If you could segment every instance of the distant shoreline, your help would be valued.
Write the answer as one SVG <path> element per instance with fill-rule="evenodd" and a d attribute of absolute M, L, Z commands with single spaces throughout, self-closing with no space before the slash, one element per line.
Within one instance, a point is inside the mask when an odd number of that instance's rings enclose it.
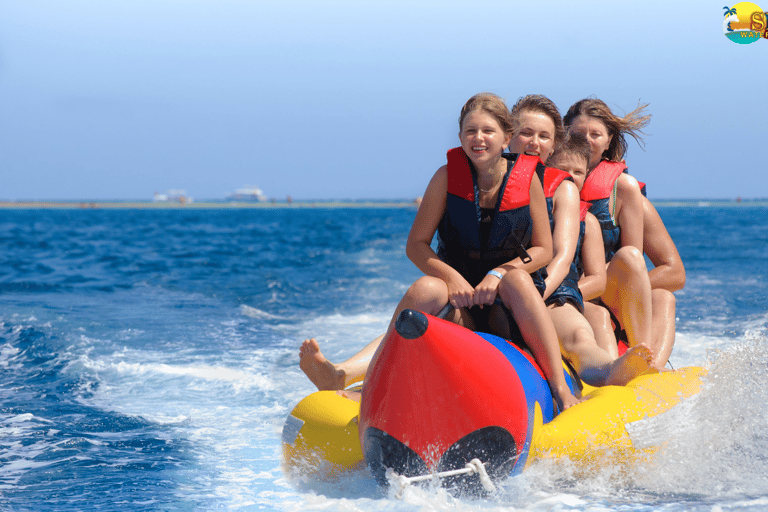
<path fill-rule="evenodd" d="M 282 208 L 293 209 L 316 208 L 416 208 L 417 201 L 396 201 L 295 201 L 291 203 L 283 202 L 191 202 L 193 203 L 138 201 L 0 201 L 0 209 L 263 209 Z"/>
<path fill-rule="evenodd" d="M 195 202 L 182 204 L 177 202 L 129 201 L 0 201 L 0 209 L 155 209 L 159 210 L 164 209 L 185 210 L 194 209 L 281 209 L 334 208 L 338 209 L 373 208 L 415 208 L 418 204 L 417 200 L 365 201 L 320 201 L 268 202 Z M 719 200 L 697 199 L 684 200 L 672 199 L 652 200 L 654 206 L 671 207 L 768 207 L 768 199 L 738 201 L 734 200 Z"/>

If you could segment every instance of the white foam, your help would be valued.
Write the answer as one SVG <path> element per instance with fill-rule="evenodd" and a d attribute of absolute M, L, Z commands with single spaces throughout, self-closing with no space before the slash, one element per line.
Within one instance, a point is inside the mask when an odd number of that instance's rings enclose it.
<path fill-rule="evenodd" d="M 687 424 L 694 419 L 694 414 L 693 410 L 699 396 L 695 394 L 692 398 L 657 416 L 643 419 L 626 424 L 626 428 L 635 449 L 643 449 L 661 446 L 669 439 L 669 432 L 679 428 L 679 425 Z"/>
<path fill-rule="evenodd" d="M 631 433 L 633 437 L 638 434 L 665 437 L 665 442 L 652 467 L 640 472 L 634 476 L 641 485 L 658 492 L 675 492 L 683 489 L 689 493 L 699 493 L 711 499 L 720 499 L 724 497 L 760 495 L 768 488 L 768 431 L 765 405 L 768 401 L 768 387 L 764 386 L 768 375 L 768 357 L 765 351 L 765 339 L 734 341 L 730 347 L 711 353 L 712 359 L 703 390 L 689 401 L 638 426 L 642 430 Z"/>
<path fill-rule="evenodd" d="M 260 319 L 275 320 L 283 318 L 269 313 L 259 309 L 243 304 L 241 304 L 239 308 L 240 313 L 245 316 L 256 319 Z"/>
<path fill-rule="evenodd" d="M 176 366 L 165 364 L 155 364 L 153 365 L 145 365 L 143 371 L 156 372 L 169 375 L 189 376 L 200 379 L 230 382 L 244 381 L 248 380 L 252 377 L 244 372 L 230 368 L 220 367 L 196 366 Z M 124 363 L 118 363 L 118 370 L 122 367 Z M 129 365 L 133 367 L 138 365 Z"/>
<path fill-rule="evenodd" d="M 6 415 L 0 418 L 0 424 L 7 424 L 16 426 L 19 425 L 28 425 L 40 423 L 47 423 L 49 424 L 53 422 L 47 419 L 38 417 L 30 413 L 22 413 L 24 414 L 10 415 Z"/>

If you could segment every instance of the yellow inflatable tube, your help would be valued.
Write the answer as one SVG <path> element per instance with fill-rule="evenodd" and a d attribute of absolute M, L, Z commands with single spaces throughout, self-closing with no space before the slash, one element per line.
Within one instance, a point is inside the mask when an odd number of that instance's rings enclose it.
<path fill-rule="evenodd" d="M 528 464 L 536 460 L 564 457 L 588 466 L 609 463 L 631 464 L 648 459 L 659 447 L 634 447 L 627 429 L 627 424 L 663 413 L 700 390 L 705 369 L 698 367 L 690 367 L 672 371 L 649 373 L 635 379 L 625 386 L 585 387 L 582 395 L 589 399 L 563 412 L 548 424 L 542 424 L 542 416 L 537 403 L 529 451 Z M 289 472 L 314 472 L 318 469 L 340 471 L 358 466 L 363 460 L 358 433 L 359 403 L 341 396 L 332 391 L 318 391 L 304 398 L 289 415 L 283 430 L 283 449 L 285 470 Z"/>
<path fill-rule="evenodd" d="M 307 396 L 296 406 L 288 417 L 284 426 L 282 436 L 283 451 L 285 468 L 292 471 L 314 472 L 318 470 L 333 471 L 352 468 L 363 460 L 363 454 L 359 443 L 358 428 L 359 403 L 338 395 L 335 391 L 318 391 Z"/>
<path fill-rule="evenodd" d="M 583 395 L 589 399 L 563 412 L 548 424 L 542 424 L 540 411 L 536 413 L 528 463 L 536 459 L 566 457 L 587 464 L 598 464 L 607 460 L 616 463 L 633 463 L 649 458 L 659 447 L 634 447 L 627 430 L 627 424 L 664 413 L 686 398 L 699 392 L 702 383 L 701 378 L 706 372 L 702 367 L 689 367 L 673 371 L 658 372 L 641 375 L 624 386 L 586 387 Z"/>

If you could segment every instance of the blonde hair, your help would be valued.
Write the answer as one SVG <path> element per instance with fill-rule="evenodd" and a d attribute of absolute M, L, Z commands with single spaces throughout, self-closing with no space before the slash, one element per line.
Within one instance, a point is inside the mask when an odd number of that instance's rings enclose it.
<path fill-rule="evenodd" d="M 475 95 L 468 100 L 462 108 L 459 120 L 460 132 L 463 128 L 463 123 L 467 115 L 475 111 L 483 111 L 495 118 L 501 127 L 504 133 L 509 134 L 513 133 L 513 125 L 509 111 L 503 99 L 492 93 L 483 92 Z"/>
<path fill-rule="evenodd" d="M 643 112 L 648 104 L 638 104 L 637 108 L 623 117 L 616 116 L 604 102 L 596 98 L 587 98 L 578 101 L 570 107 L 563 120 L 566 126 L 569 127 L 577 116 L 583 115 L 600 120 L 606 127 L 613 138 L 608 148 L 601 158 L 619 162 L 623 159 L 627 151 L 627 143 L 625 135 L 631 135 L 641 148 L 645 146 L 640 134 L 644 134 L 641 130 L 649 124 L 651 115 Z"/>

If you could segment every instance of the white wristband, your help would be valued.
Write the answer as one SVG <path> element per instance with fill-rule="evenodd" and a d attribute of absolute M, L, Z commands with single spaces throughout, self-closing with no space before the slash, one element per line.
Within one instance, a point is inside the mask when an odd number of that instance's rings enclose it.
<path fill-rule="evenodd" d="M 503 275 L 499 272 L 495 270 L 491 270 L 486 274 L 488 275 L 492 275 L 496 277 L 501 280 L 503 277 Z"/>

